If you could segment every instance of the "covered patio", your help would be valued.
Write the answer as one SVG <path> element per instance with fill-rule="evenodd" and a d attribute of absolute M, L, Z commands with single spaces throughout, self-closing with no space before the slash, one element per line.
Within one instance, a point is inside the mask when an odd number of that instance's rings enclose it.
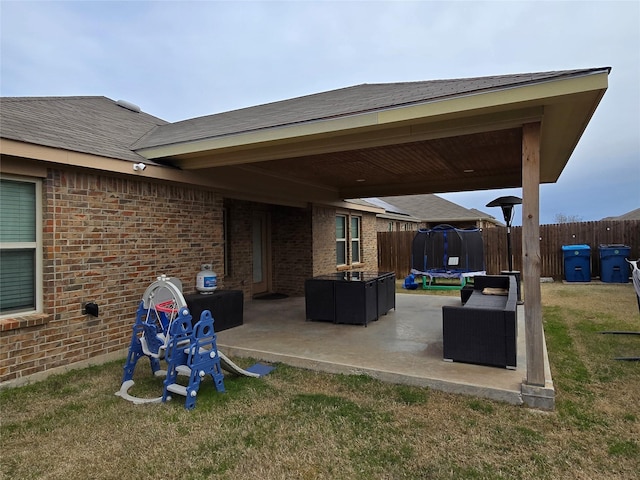
<path fill-rule="evenodd" d="M 51 341 L 49 353 L 39 352 L 53 365 L 85 358 L 95 327 L 77 305 L 96 297 L 110 302 L 117 321 L 125 324 L 125 303 L 117 304 L 92 282 L 79 284 L 76 272 L 83 271 L 86 279 L 140 279 L 138 270 L 127 276 L 125 268 L 174 269 L 172 276 L 189 279 L 192 265 L 212 257 L 218 271 L 225 270 L 222 288 L 244 289 L 246 299 L 257 293 L 277 292 L 269 266 L 277 263 L 286 276 L 300 266 L 291 296 L 306 278 L 349 269 L 377 269 L 377 249 L 373 226 L 356 223 L 357 237 L 346 232 L 336 237 L 336 217 L 354 209 L 349 199 L 522 187 L 522 274 L 524 303 L 519 334 L 525 340 L 514 392 L 520 392 L 522 402 L 533 407 L 554 397 L 547 385 L 540 287 L 539 186 L 557 181 L 608 87 L 609 67 L 593 68 L 443 80 L 359 85 L 172 123 L 144 114 L 134 105 L 89 97 L 14 99 L 2 103 L 10 121 L 3 121 L 2 156 L 4 169 L 32 190 L 42 184 L 47 203 L 42 227 L 34 220 L 35 230 L 43 232 L 43 240 L 27 243 L 48 252 L 34 268 L 34 278 L 45 279 L 35 287 L 33 307 L 38 329 L 30 340 L 39 345 L 43 330 L 67 328 L 76 353 Z M 403 349 L 385 351 L 392 346 L 408 345 L 397 336 L 406 330 L 418 332 L 441 326 L 441 298 L 410 299 L 425 304 L 413 310 L 399 301 L 397 311 L 367 328 L 305 323 L 301 299 L 290 299 L 291 305 L 248 304 L 243 328 L 221 333 L 220 343 L 231 353 L 265 352 L 326 362 L 326 349 L 334 355 L 347 353 L 385 325 L 395 325 L 395 331 L 381 331 L 370 340 L 371 360 L 363 365 L 333 357 L 332 364 L 383 372 L 394 357 L 403 367 L 396 374 L 419 380 L 422 370 L 400 355 Z M 150 229 L 167 231 L 184 244 L 173 252 L 164 248 L 165 240 L 148 242 L 148 249 L 129 248 L 129 236 L 147 239 L 146 223 L 135 220 L 156 215 L 159 209 L 163 214 Z M 444 367 L 435 350 L 440 334 L 435 332 L 408 349 L 420 353 L 432 372 Z M 75 225 L 82 218 L 87 234 L 97 237 L 85 258 L 55 242 L 81 239 Z M 273 351 L 278 335 L 291 335 L 294 322 L 300 322 L 298 335 L 313 327 L 323 334 L 304 338 L 291 338 Z M 269 228 L 270 206 L 298 209 L 280 215 L 278 237 Z M 432 377 L 428 382 L 457 382 L 459 369 L 476 367 L 447 365 L 447 375 Z M 8 324 L 13 335 L 32 326 L 33 318 L 21 318 Z M 59 207 L 58 197 L 79 194 L 82 200 Z M 232 234 L 227 238 L 227 202 L 231 202 Z M 360 335 L 344 345 L 329 343 L 343 341 L 348 330 Z M 86 198 L 93 199 L 94 216 L 84 211 Z M 194 241 L 184 233 L 187 219 L 195 233 Z M 291 319 L 284 327 L 269 323 L 287 317 Z M 29 364 L 29 373 L 50 367 Z M 105 355 L 120 344 L 103 346 Z M 36 362 L 29 351 L 23 355 L 27 362 Z M 303 345 L 312 346 L 307 353 L 295 351 Z M 347 258 L 348 244 L 358 255 Z M 346 253 L 338 258 L 337 240 Z M 102 135 L 85 135 L 91 128 Z M 431 301 L 437 306 L 426 316 Z M 41 195 L 29 194 L 36 204 Z M 491 368 L 489 376 L 503 375 Z M 113 219 L 105 227 L 101 218 Z M 87 326 L 80 335 L 77 325 Z"/>
<path fill-rule="evenodd" d="M 156 127 L 131 147 L 147 160 L 176 169 L 184 181 L 215 188 L 231 196 L 276 204 L 305 207 L 311 204 L 341 204 L 345 199 L 522 187 L 522 275 L 525 304 L 520 319 L 525 321 L 518 334 L 525 337 L 523 370 L 518 376 L 523 403 L 536 407 L 553 403 L 553 389 L 548 388 L 540 292 L 539 185 L 557 181 L 608 87 L 609 67 L 472 78 L 386 84 L 366 84 Z M 248 322 L 246 327 L 221 335 L 221 345 L 259 351 L 267 348 L 250 342 L 252 325 Z M 320 363 L 324 346 L 336 341 L 327 333 L 312 342 Z M 295 357 L 296 340 L 281 347 L 280 355 Z M 440 323 L 440 312 L 429 316 L 429 321 Z M 271 320 L 289 314 L 282 307 Z M 380 353 L 380 372 L 388 357 Z M 403 374 L 410 377 L 408 366 L 403 365 Z M 401 305 L 395 316 L 404 315 Z M 250 319 L 252 304 L 245 318 Z M 241 331 L 248 337 L 240 340 Z"/>
<path fill-rule="evenodd" d="M 554 405 L 554 392 L 546 350 L 544 354 L 545 385 L 544 396 L 533 399 L 529 391 L 523 391 L 522 384 L 526 374 L 526 356 L 523 306 L 518 306 L 518 354 L 516 370 L 444 361 L 442 347 L 442 306 L 460 304 L 459 297 L 413 294 L 396 294 L 396 308 L 367 326 L 339 324 L 306 320 L 304 297 L 294 297 L 276 300 L 254 300 L 244 303 L 244 325 L 218 333 L 218 348 L 227 355 L 252 358 L 268 362 L 280 362 L 293 366 L 332 373 L 353 374 L 364 374 L 387 382 L 432 388 L 441 391 L 471 395 L 515 404 L 532 403 L 539 409 L 552 409 Z"/>

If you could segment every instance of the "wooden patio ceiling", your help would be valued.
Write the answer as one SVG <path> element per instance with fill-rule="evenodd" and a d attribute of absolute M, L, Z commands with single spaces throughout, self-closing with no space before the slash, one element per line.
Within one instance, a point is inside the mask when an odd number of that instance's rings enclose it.
<path fill-rule="evenodd" d="M 519 128 L 393 145 L 382 146 L 261 162 L 250 166 L 238 167 L 244 171 L 276 178 L 289 178 L 309 184 L 313 183 L 335 187 L 342 198 L 366 197 L 371 193 L 379 196 L 428 192 L 432 193 L 455 191 L 462 189 L 484 189 L 520 186 L 521 180 L 521 132 Z"/>

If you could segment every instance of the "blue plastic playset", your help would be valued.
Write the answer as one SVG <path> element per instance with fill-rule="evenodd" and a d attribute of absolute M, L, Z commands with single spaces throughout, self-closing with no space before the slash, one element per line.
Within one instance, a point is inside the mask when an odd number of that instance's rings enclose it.
<path fill-rule="evenodd" d="M 211 377 L 218 392 L 225 392 L 223 369 L 238 375 L 253 377 L 260 377 L 270 372 L 274 367 L 261 364 L 257 364 L 245 370 L 239 367 L 217 349 L 214 319 L 208 310 L 203 311 L 200 318 L 194 325 L 181 290 L 181 282 L 163 275 L 148 287 L 138 308 L 120 390 L 115 394 L 136 404 L 158 402 L 165 402 L 171 399 L 171 394 L 177 394 L 185 397 L 185 409 L 195 409 L 196 400 L 201 383 L 207 376 Z M 133 376 L 138 360 L 146 356 L 150 361 L 153 376 L 165 376 L 162 395 L 158 397 L 145 399 L 132 396 L 127 392 L 134 384 Z M 178 376 L 188 377 L 188 382 L 178 382 Z M 167 370 L 161 370 L 161 359 L 166 362 Z"/>

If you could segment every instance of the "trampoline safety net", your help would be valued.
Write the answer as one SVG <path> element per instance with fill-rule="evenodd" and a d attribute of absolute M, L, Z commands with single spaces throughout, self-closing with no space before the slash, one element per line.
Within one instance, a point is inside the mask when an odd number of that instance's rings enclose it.
<path fill-rule="evenodd" d="M 449 272 L 456 273 L 485 271 L 483 242 L 480 230 L 476 228 L 466 229 L 458 229 L 450 225 L 439 225 L 431 229 L 419 230 L 414 238 L 412 245 L 412 271 L 421 272 Z"/>

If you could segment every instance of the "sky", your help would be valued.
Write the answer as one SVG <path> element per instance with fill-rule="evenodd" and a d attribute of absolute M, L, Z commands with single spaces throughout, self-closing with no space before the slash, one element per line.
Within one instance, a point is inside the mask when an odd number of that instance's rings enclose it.
<path fill-rule="evenodd" d="M 365 83 L 407 82 L 587 68 L 611 67 L 608 89 L 557 183 L 540 186 L 540 224 L 555 223 L 559 215 L 580 221 L 590 221 L 623 214 L 640 207 L 640 1 L 434 1 L 90 1 L 0 1 L 0 95 L 5 96 L 62 96 L 95 95 L 136 103 L 145 112 L 172 122 Z M 520 188 L 440 195 L 467 208 L 477 208 L 501 220 L 501 211 L 485 204 L 502 195 L 523 196 Z M 521 209 L 517 206 L 513 225 L 521 224 Z"/>

